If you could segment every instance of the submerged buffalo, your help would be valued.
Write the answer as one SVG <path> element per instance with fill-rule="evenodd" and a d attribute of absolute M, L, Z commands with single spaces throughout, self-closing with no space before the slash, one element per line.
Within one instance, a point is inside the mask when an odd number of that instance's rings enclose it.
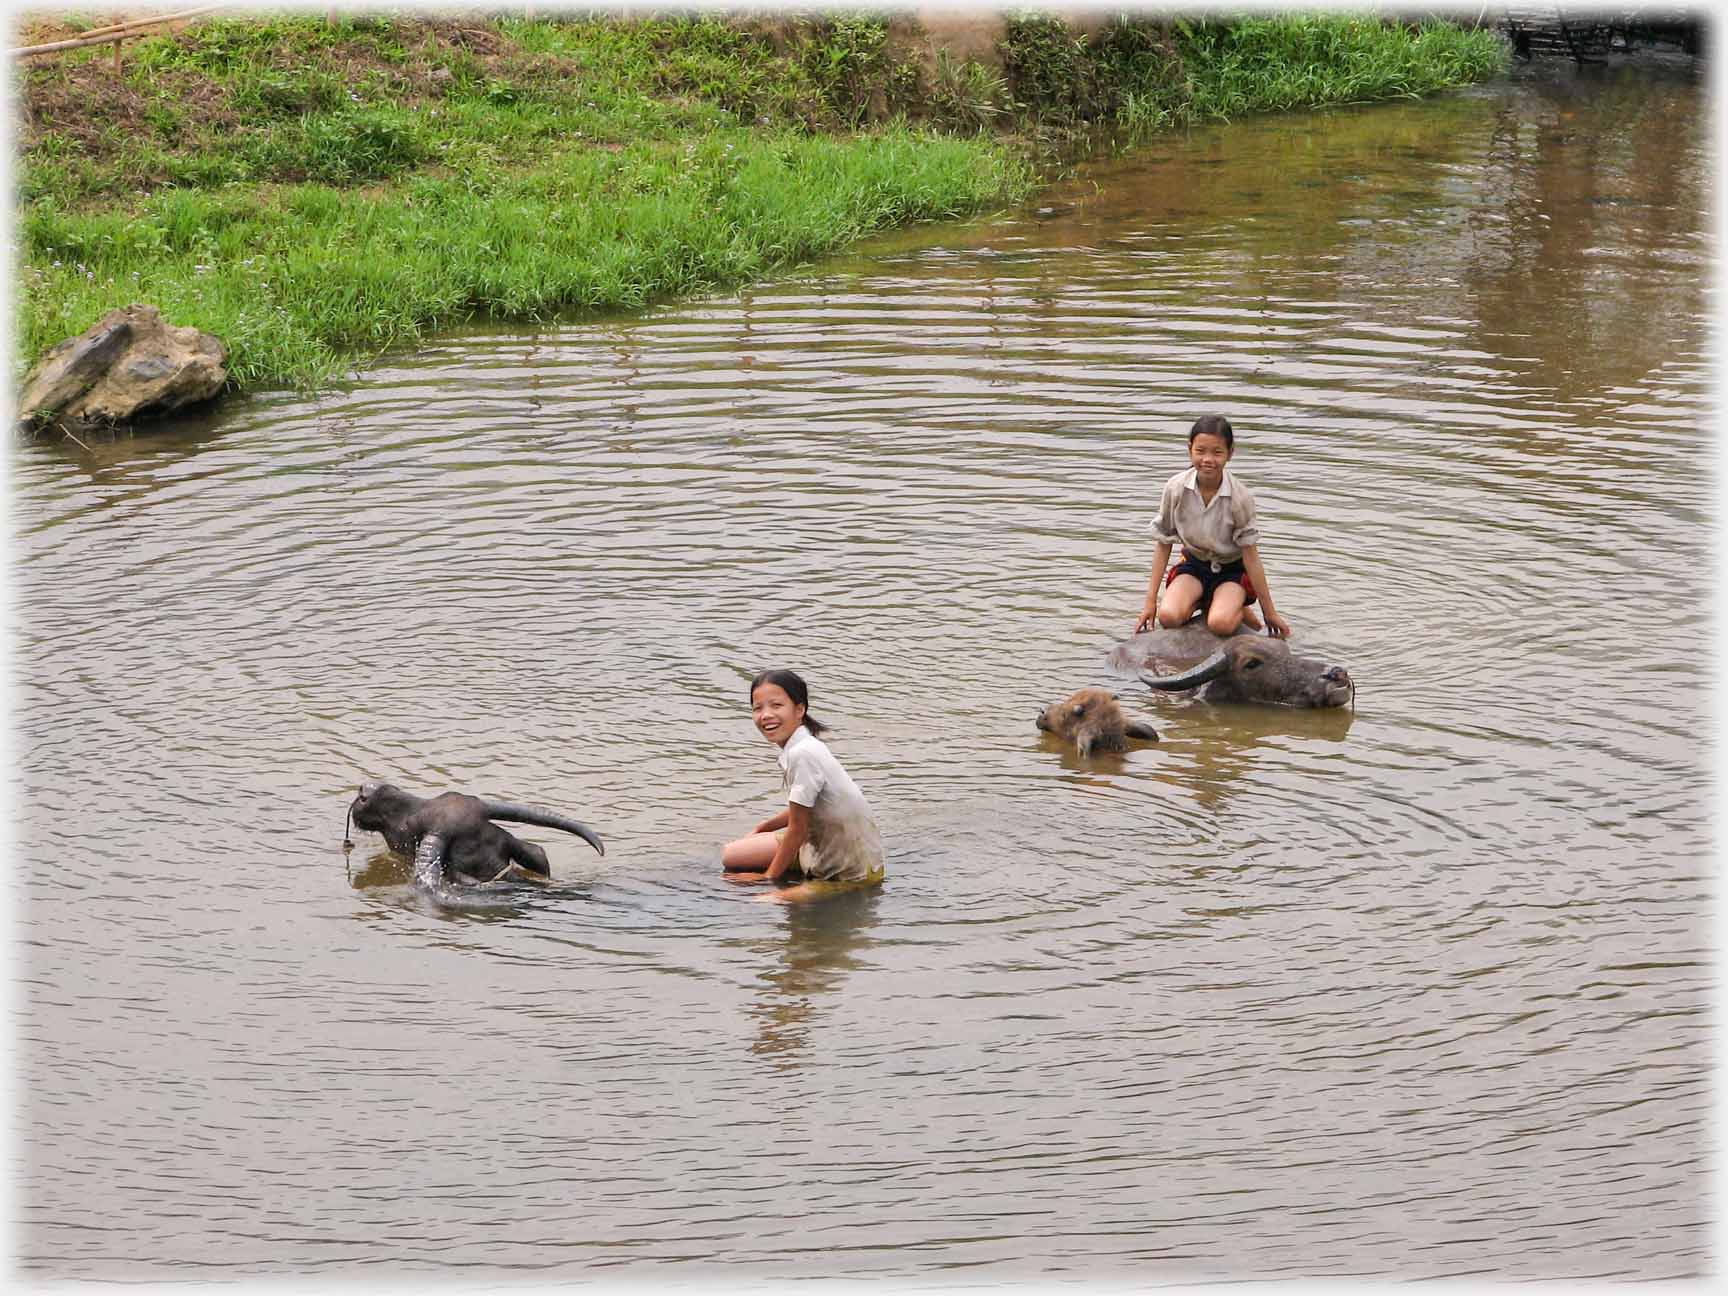
<path fill-rule="evenodd" d="M 1198 621 L 1186 625 L 1138 634 L 1116 646 L 1109 659 L 1115 669 L 1139 672 L 1139 678 L 1151 688 L 1169 692 L 1199 690 L 1196 696 L 1208 702 L 1252 702 L 1316 708 L 1335 707 L 1354 702 L 1354 684 L 1344 667 L 1294 653 L 1286 641 L 1257 634 L 1243 628 L 1222 640 Z"/>
<path fill-rule="evenodd" d="M 1127 719 L 1115 695 L 1101 688 L 1084 688 L 1042 711 L 1036 721 L 1036 727 L 1073 743 L 1084 758 L 1094 751 L 1121 751 L 1126 749 L 1128 740 L 1158 741 L 1158 733 L 1145 721 Z"/>
<path fill-rule="evenodd" d="M 451 882 L 481 883 L 522 878 L 524 874 L 541 881 L 550 877 L 549 859 L 540 847 L 520 840 L 491 821 L 502 820 L 558 829 L 577 835 L 604 855 L 603 842 L 593 830 L 573 819 L 538 808 L 455 793 L 421 799 L 389 783 L 363 783 L 348 811 L 354 826 L 381 833 L 393 852 L 413 856 L 415 886 L 434 893 L 443 893 Z"/>

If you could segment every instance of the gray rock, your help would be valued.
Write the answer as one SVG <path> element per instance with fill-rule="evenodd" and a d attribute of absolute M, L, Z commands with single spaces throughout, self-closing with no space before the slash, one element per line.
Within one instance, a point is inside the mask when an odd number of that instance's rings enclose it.
<path fill-rule="evenodd" d="M 166 322 L 155 306 L 135 304 L 108 313 L 85 333 L 52 347 L 25 380 L 19 411 L 19 422 L 33 428 L 56 422 L 122 424 L 167 413 L 214 398 L 227 385 L 226 348 L 218 338 L 190 327 L 176 327 Z"/>

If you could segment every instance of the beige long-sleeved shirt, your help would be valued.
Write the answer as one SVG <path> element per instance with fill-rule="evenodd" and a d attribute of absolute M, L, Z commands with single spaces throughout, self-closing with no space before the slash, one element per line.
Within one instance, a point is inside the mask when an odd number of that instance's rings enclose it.
<path fill-rule="evenodd" d="M 1243 546 L 1260 544 L 1255 502 L 1246 485 L 1225 468 L 1220 488 L 1209 504 L 1202 500 L 1196 483 L 1197 471 L 1193 467 L 1169 478 L 1161 494 L 1159 510 L 1149 529 L 1159 543 L 1180 544 L 1186 555 L 1202 560 L 1228 563 L 1240 559 Z"/>

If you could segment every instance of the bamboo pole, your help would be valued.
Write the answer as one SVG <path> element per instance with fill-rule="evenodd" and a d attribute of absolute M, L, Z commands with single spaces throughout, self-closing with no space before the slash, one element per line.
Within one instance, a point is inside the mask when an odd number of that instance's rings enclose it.
<path fill-rule="evenodd" d="M 15 49 L 8 52 L 11 56 L 20 57 L 119 42 L 127 38 L 128 32 L 117 32 L 106 36 L 80 38 Z"/>
<path fill-rule="evenodd" d="M 149 18 L 137 19 L 88 32 L 77 38 L 14 49 L 7 52 L 14 57 L 18 57 L 109 43 L 117 43 L 141 34 L 149 28 L 205 14 L 227 6 L 213 4 L 178 13 Z"/>
<path fill-rule="evenodd" d="M 91 38 L 107 35 L 150 24 L 174 21 L 192 14 L 204 12 L 221 6 L 208 4 L 201 9 L 176 14 L 134 17 L 106 26 L 90 29 L 80 34 L 79 38 Z"/>

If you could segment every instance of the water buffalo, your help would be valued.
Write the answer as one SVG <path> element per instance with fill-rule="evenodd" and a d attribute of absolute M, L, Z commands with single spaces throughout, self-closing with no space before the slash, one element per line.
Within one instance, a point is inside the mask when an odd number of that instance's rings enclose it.
<path fill-rule="evenodd" d="M 1036 720 L 1037 728 L 1074 743 L 1083 758 L 1095 751 L 1121 751 L 1126 749 L 1128 738 L 1156 742 L 1159 734 L 1145 721 L 1127 719 L 1115 695 L 1101 688 L 1083 688 L 1045 709 Z"/>
<path fill-rule="evenodd" d="M 573 819 L 533 807 L 449 792 L 424 800 L 388 783 L 365 783 L 348 809 L 352 824 L 381 833 L 392 850 L 413 857 L 415 886 L 434 894 L 445 894 L 451 881 L 479 883 L 529 876 L 542 881 L 550 876 L 549 860 L 541 847 L 520 840 L 491 821 L 502 820 L 555 828 L 579 836 L 604 855 L 603 841 L 591 829 Z"/>
<path fill-rule="evenodd" d="M 1113 668 L 1138 672 L 1140 680 L 1152 688 L 1165 691 L 1201 690 L 1196 695 L 1208 702 L 1254 702 L 1318 708 L 1341 706 L 1354 701 L 1354 684 L 1345 668 L 1295 654 L 1284 640 L 1258 635 L 1244 628 L 1221 640 L 1199 621 L 1182 626 L 1138 634 L 1116 646 L 1109 657 Z"/>

